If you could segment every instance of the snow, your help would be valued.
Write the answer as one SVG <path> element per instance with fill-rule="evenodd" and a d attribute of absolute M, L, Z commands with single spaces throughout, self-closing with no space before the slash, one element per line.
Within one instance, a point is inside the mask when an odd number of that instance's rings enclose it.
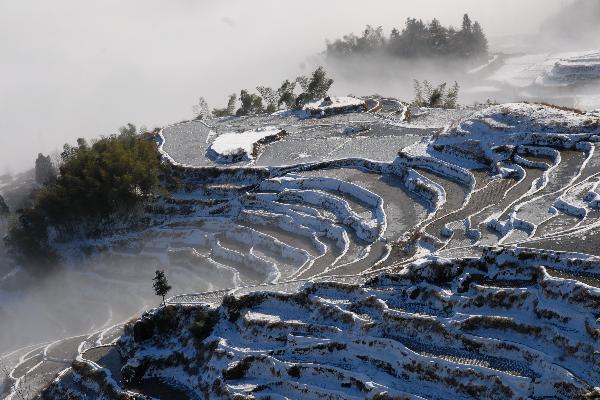
<path fill-rule="evenodd" d="M 238 133 L 231 132 L 218 135 L 210 147 L 208 151 L 216 154 L 219 159 L 225 162 L 232 162 L 245 159 L 250 159 L 254 158 L 256 144 L 260 141 L 267 138 L 274 137 L 281 133 L 281 129 L 276 127 L 266 127 L 253 130 Z"/>
<path fill-rule="evenodd" d="M 453 259 L 431 257 L 414 262 L 396 274 L 380 274 L 359 285 L 331 282 L 308 282 L 293 293 L 253 291 L 240 297 L 228 297 L 221 306 L 170 304 L 173 328 L 165 332 L 155 331 L 149 340 L 134 340 L 134 324 L 127 325 L 119 344 L 126 370 L 133 370 L 143 363 L 147 368 L 147 375 L 175 382 L 185 392 L 210 391 L 216 399 L 245 396 L 308 399 L 326 396 L 333 399 L 375 398 L 383 395 L 435 399 L 503 398 L 512 399 L 547 397 L 566 399 L 582 397 L 600 383 L 593 355 L 600 349 L 592 334 L 600 328 L 595 318 L 600 290 L 573 280 L 553 277 L 548 274 L 545 265 L 599 270 L 600 260 L 576 254 L 507 249 L 486 249 L 481 258 Z M 92 381 L 97 388 L 104 382 L 119 391 L 108 373 L 92 363 L 86 363 L 103 374 L 89 374 L 68 386 L 55 381 L 50 389 L 58 397 L 67 388 L 91 387 Z M 214 325 L 201 343 L 190 335 L 189 323 L 213 317 Z M 160 320 L 166 308 L 157 308 L 141 317 L 146 321 Z"/>
<path fill-rule="evenodd" d="M 597 309 L 600 292 L 574 279 L 552 278 L 550 270 L 598 276 L 600 262 L 586 255 L 488 248 L 478 260 L 429 258 L 409 263 L 427 254 L 480 254 L 483 247 L 519 240 L 518 246 L 539 239 L 548 222 L 566 220 L 564 231 L 573 232 L 589 223 L 588 237 L 594 236 L 598 221 L 589 219 L 600 202 L 597 186 L 600 167 L 590 160 L 600 133 L 597 116 L 536 104 L 513 103 L 453 112 L 430 110 L 414 125 L 405 120 L 400 128 L 382 129 L 389 121 L 356 121 L 336 115 L 326 119 L 295 120 L 288 125 L 269 125 L 282 115 L 221 120 L 218 129 L 197 122 L 166 133 L 176 151 L 220 151 L 213 159 L 232 161 L 243 155 L 248 163 L 263 139 L 295 124 L 305 127 L 268 148 L 275 155 L 261 168 L 249 165 L 228 167 L 172 165 L 183 188 L 156 203 L 159 226 L 130 236 L 119 251 L 152 257 L 178 271 L 189 265 L 186 275 L 199 293 L 175 296 L 170 303 L 182 317 L 178 329 L 157 340 L 132 344 L 130 332 L 122 338 L 131 367 L 139 360 L 156 363 L 149 374 L 196 387 L 218 383 L 230 397 L 261 389 L 273 397 L 312 398 L 326 394 L 339 398 L 371 398 L 380 393 L 407 393 L 424 398 L 469 398 L 460 388 L 482 390 L 477 397 L 492 398 L 503 390 L 503 399 L 551 396 L 560 386 L 559 398 L 572 398 L 600 380 L 589 356 L 600 350 L 589 334 L 599 327 L 592 309 Z M 188 375 L 187 363 L 198 358 L 183 315 L 203 301 L 215 304 L 216 326 L 204 348 L 214 352 L 197 375 Z M 387 226 L 401 219 L 386 208 L 396 200 L 428 209 L 395 232 L 393 244 Z M 453 121 L 440 132 L 424 131 L 402 143 L 405 127 L 418 129 L 442 114 Z M 186 150 L 186 141 L 176 142 L 175 132 L 184 132 L 188 139 L 197 134 L 201 146 Z M 220 276 L 226 285 L 245 287 L 226 291 L 204 285 Z M 160 362 L 175 352 L 176 367 L 163 368 Z M 225 292 L 249 296 L 230 300 L 218 306 Z M 372 129 L 350 135 L 344 129 L 361 127 L 364 122 Z M 223 370 L 246 374 L 235 379 L 223 379 Z M 362 284 L 384 268 L 395 272 Z M 278 151 L 289 147 L 298 158 Z M 373 143 L 391 143 L 388 149 L 380 149 Z M 103 247 L 115 249 L 113 241 L 102 242 Z M 341 152 L 351 142 L 355 148 Z M 370 157 L 378 151 L 386 157 Z M 321 148 L 325 140 L 331 148 Z"/>
<path fill-rule="evenodd" d="M 582 81 L 600 79 L 600 52 L 596 51 L 590 51 L 568 57 L 562 58 L 555 62 L 551 70 L 542 75 L 536 79 L 536 83 L 542 85 L 550 85 L 565 86 L 574 84 Z"/>
<path fill-rule="evenodd" d="M 365 101 L 354 97 L 330 97 L 330 101 L 326 101 L 325 99 L 321 99 L 316 101 L 307 103 L 304 107 L 305 110 L 312 111 L 317 110 L 321 111 L 325 111 L 337 109 L 344 109 L 349 108 L 360 107 L 365 105 Z"/>

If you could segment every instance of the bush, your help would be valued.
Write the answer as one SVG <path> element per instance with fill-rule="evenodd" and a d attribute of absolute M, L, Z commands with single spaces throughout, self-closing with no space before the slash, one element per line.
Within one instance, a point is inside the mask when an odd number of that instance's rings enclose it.
<path fill-rule="evenodd" d="M 458 100 L 459 86 L 456 81 L 451 88 L 447 88 L 447 83 L 443 83 L 436 87 L 433 87 L 430 82 L 426 80 L 422 83 L 416 80 L 414 81 L 415 95 L 415 100 L 413 101 L 413 105 L 418 107 L 441 108 L 456 108 L 458 105 Z"/>
<path fill-rule="evenodd" d="M 61 155 L 63 163 L 59 169 L 59 174 L 55 182 L 44 187 L 33 194 L 33 206 L 21 211 L 16 223 L 10 228 L 7 243 L 17 255 L 38 263 L 45 257 L 51 260 L 56 258 L 49 243 L 49 232 L 53 239 L 61 233 L 74 233 L 85 234 L 91 232 L 80 232 L 91 223 L 95 225 L 104 219 L 115 215 L 124 216 L 137 206 L 155 190 L 159 182 L 160 159 L 154 142 L 136 134 L 134 125 L 130 124 L 122 129 L 120 134 L 102 138 L 89 146 L 85 140 L 79 139 L 76 147 L 66 144 Z"/>

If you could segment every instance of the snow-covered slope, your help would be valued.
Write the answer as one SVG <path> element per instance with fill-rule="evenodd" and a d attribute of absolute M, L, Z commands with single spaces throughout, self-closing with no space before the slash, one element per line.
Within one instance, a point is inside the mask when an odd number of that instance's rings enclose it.
<path fill-rule="evenodd" d="M 561 59 L 556 62 L 550 71 L 540 76 L 536 81 L 537 84 L 546 85 L 552 85 L 567 86 L 592 80 L 596 80 L 600 79 L 600 52 L 596 51 L 589 52 L 566 58 Z"/>
<path fill-rule="evenodd" d="M 480 258 L 454 260 L 431 258 L 411 264 L 399 273 L 378 275 L 361 285 L 330 282 L 308 283 L 296 293 L 258 292 L 238 297 L 225 297 L 221 306 L 172 304 L 146 313 L 136 322 L 127 325 L 118 345 L 124 360 L 121 378 L 131 386 L 148 379 L 158 379 L 193 398 L 384 399 L 471 399 L 580 398 L 600 384 L 600 364 L 598 360 L 600 326 L 595 317 L 600 303 L 600 290 L 575 281 L 551 277 L 544 266 L 548 264 L 562 268 L 585 267 L 589 272 L 600 273 L 600 259 L 566 254 L 550 254 L 531 251 L 489 250 Z M 83 385 L 102 384 L 103 380 L 86 373 L 73 379 L 55 383 L 49 393 L 59 396 L 67 387 L 77 394 Z"/>
<path fill-rule="evenodd" d="M 72 377 L 94 388 L 110 372 L 115 378 L 114 393 L 141 388 L 136 381 L 144 375 L 142 391 L 157 398 L 163 389 L 173 398 L 186 398 L 193 387 L 197 398 L 207 398 L 206 389 L 225 397 L 270 398 L 403 398 L 514 398 L 575 397 L 598 386 L 596 301 L 600 272 L 596 256 L 600 256 L 600 212 L 598 206 L 600 116 L 541 104 L 517 103 L 457 110 L 412 110 L 413 119 L 405 121 L 399 103 L 379 98 L 380 108 L 372 112 L 341 114 L 317 120 L 277 115 L 213 120 L 207 124 L 192 122 L 163 129 L 163 152 L 179 185 L 148 208 L 152 228 L 90 243 L 89 247 L 155 258 L 190 289 L 178 289 L 169 306 L 151 311 L 138 323 L 130 322 L 120 343 L 128 366 L 100 362 L 97 352 L 83 356 L 54 386 L 55 399 L 69 387 L 79 390 Z M 280 126 L 290 133 L 283 140 L 266 145 L 256 165 L 219 167 L 210 162 L 189 162 L 187 148 L 206 148 L 217 132 L 248 131 L 263 126 Z M 361 124 L 371 128 L 352 135 L 342 133 L 344 127 Z M 205 288 L 217 276 L 228 282 Z M 389 144 L 374 156 L 382 138 Z M 562 250 L 569 253 L 544 253 L 543 249 Z M 297 158 L 288 156 L 301 151 L 308 155 Z M 485 249 L 508 245 L 500 252 Z"/>

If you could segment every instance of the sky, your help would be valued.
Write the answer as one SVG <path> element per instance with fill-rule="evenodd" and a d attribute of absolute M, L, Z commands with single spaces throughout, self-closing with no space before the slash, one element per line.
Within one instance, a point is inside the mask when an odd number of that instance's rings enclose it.
<path fill-rule="evenodd" d="M 351 32 L 360 32 L 366 24 L 382 25 L 387 33 L 393 27 L 401 27 L 407 17 L 430 19 L 438 17 L 442 23 L 458 26 L 465 11 L 481 23 L 490 38 L 501 36 L 536 32 L 546 15 L 557 11 L 567 0 L 460 0 L 380 1 L 373 5 L 360 1 L 341 0 L 267 1 L 229 0 L 104 0 L 95 2 L 84 0 L 0 0 L 0 173 L 21 171 L 32 166 L 38 152 L 49 153 L 80 137 L 91 138 L 112 133 L 128 122 L 151 127 L 163 125 L 192 117 L 192 108 L 199 96 L 204 96 L 212 108 L 224 106 L 228 94 L 259 85 L 275 86 L 283 80 L 307 72 L 307 59 L 324 49 L 325 38 L 333 39 Z"/>

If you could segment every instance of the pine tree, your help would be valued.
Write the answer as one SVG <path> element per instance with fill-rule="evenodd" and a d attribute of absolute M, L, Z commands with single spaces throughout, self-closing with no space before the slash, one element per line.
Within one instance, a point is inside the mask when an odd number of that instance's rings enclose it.
<path fill-rule="evenodd" d="M 201 120 L 207 118 L 210 114 L 210 110 L 208 104 L 204 98 L 205 97 L 199 97 L 198 104 L 197 104 L 193 107 L 193 111 L 196 115 L 195 119 Z"/>
<path fill-rule="evenodd" d="M 327 78 L 325 69 L 320 65 L 313 73 L 309 83 L 306 91 L 311 99 L 318 99 L 322 98 L 326 96 L 329 89 L 333 83 L 333 79 L 329 79 Z"/>
<path fill-rule="evenodd" d="M 294 94 L 294 90 L 296 85 L 296 81 L 292 82 L 288 80 L 285 80 L 277 91 L 278 98 L 278 106 L 281 106 L 283 104 L 289 108 L 293 108 L 296 102 L 296 97 Z"/>
<path fill-rule="evenodd" d="M 455 81 L 453 86 L 448 91 L 446 94 L 443 107 L 446 108 L 456 108 L 458 105 L 458 96 L 460 87 L 459 86 L 457 82 Z"/>
<path fill-rule="evenodd" d="M 462 27 L 462 31 L 466 33 L 471 33 L 472 29 L 472 22 L 468 14 L 464 14 L 463 19 Z"/>
<path fill-rule="evenodd" d="M 303 92 L 307 92 L 308 91 L 309 79 L 308 77 L 304 76 L 298 76 L 295 81 L 300 87 Z"/>
<path fill-rule="evenodd" d="M 162 298 L 163 306 L 165 303 L 165 297 L 172 288 L 168 283 L 164 270 L 156 270 L 155 275 L 153 279 L 154 283 L 153 284 L 154 291 L 157 296 L 161 296 Z"/>
<path fill-rule="evenodd" d="M 236 93 L 232 93 L 229 97 L 227 105 L 227 111 L 228 115 L 235 115 L 235 107 L 237 99 L 237 95 Z"/>
<path fill-rule="evenodd" d="M 420 107 L 424 106 L 425 103 L 423 95 L 423 89 L 421 84 L 418 80 L 414 80 L 415 99 L 413 103 L 415 106 Z"/>
<path fill-rule="evenodd" d="M 429 45 L 428 47 L 431 52 L 436 55 L 440 55 L 446 51 L 448 35 L 448 30 L 444 27 L 441 24 L 438 19 L 433 19 L 428 27 L 429 37 Z"/>
<path fill-rule="evenodd" d="M 473 47 L 474 53 L 478 55 L 487 54 L 488 48 L 488 41 L 479 22 L 474 22 L 472 29 L 472 35 L 471 39 Z"/>
<path fill-rule="evenodd" d="M 250 93 L 246 90 L 241 90 L 240 95 L 241 108 L 237 109 L 236 115 L 241 116 L 258 114 L 264 112 L 263 104 L 262 103 L 262 99 L 259 95 Z"/>
<path fill-rule="evenodd" d="M 269 87 L 263 86 L 257 86 L 257 90 L 267 105 L 266 110 L 267 113 L 272 113 L 277 111 L 278 103 L 279 98 L 277 92 L 273 89 Z"/>
<path fill-rule="evenodd" d="M 56 179 L 57 174 L 57 170 L 53 165 L 50 156 L 44 156 L 43 154 L 39 153 L 37 158 L 35 162 L 35 179 L 37 183 L 44 185 L 51 183 Z"/>
<path fill-rule="evenodd" d="M 0 194 L 0 219 L 3 219 L 9 216 L 10 210 L 6 202 L 2 196 Z"/>

